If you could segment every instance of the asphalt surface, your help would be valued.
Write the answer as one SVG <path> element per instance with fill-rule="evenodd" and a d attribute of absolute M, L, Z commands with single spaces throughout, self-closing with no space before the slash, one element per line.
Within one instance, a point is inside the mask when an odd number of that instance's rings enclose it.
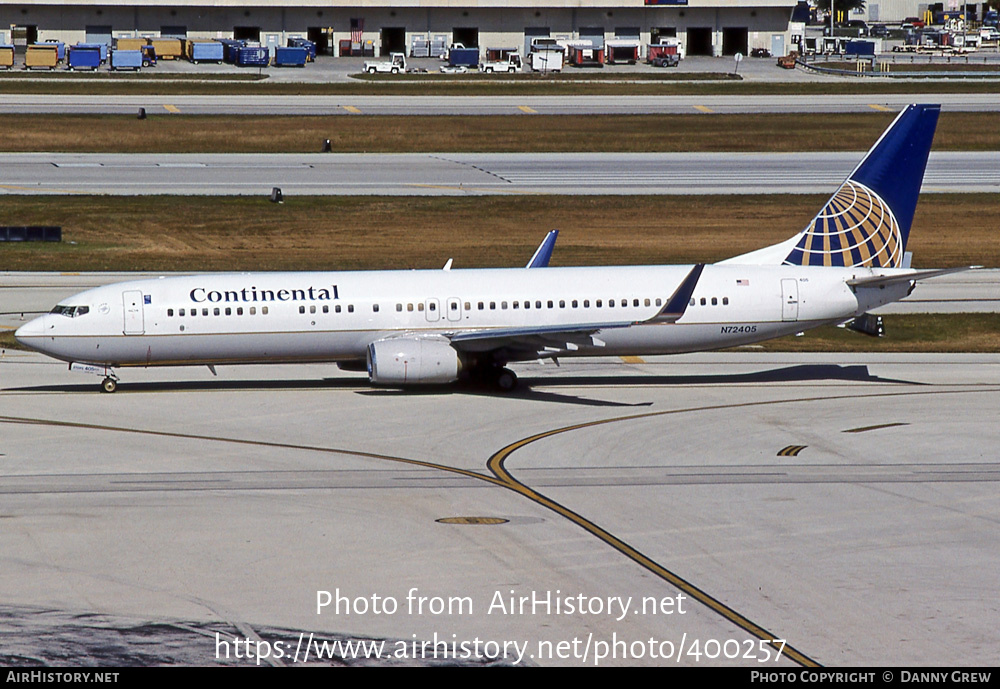
<path fill-rule="evenodd" d="M 98 380 L 35 354 L 8 352 L 0 359 L 0 586 L 5 593 L 3 665 L 237 664 L 306 664 L 502 664 L 576 666 L 738 665 L 784 669 L 803 663 L 836 666 L 984 666 L 995 657 L 1000 638 L 992 605 L 1000 559 L 1000 505 L 995 450 L 1000 443 L 1000 359 L 996 356 L 864 356 L 724 354 L 653 358 L 647 361 L 587 360 L 517 367 L 524 387 L 508 396 L 450 388 L 406 392 L 369 389 L 363 376 L 322 366 L 199 368 L 129 370 L 115 395 L 97 393 Z M 386 640 L 378 661 L 357 649 L 321 660 L 322 641 Z M 759 638 L 778 639 L 782 657 Z"/>
<path fill-rule="evenodd" d="M 711 153 L 429 154 L 76 154 L 51 153 L 0 154 L 0 194 L 93 194 L 266 195 L 276 186 L 286 195 L 410 195 L 558 194 L 688 194 L 833 193 L 865 154 L 813 152 L 795 154 Z M 932 152 L 922 187 L 922 192 L 1000 192 L 1000 152 Z"/>

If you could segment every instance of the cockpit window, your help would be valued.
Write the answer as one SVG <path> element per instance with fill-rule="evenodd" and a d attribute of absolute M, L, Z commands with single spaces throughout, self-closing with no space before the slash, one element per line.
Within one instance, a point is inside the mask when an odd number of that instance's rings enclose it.
<path fill-rule="evenodd" d="M 78 306 L 56 305 L 50 313 L 62 315 L 72 318 L 85 315 L 90 312 L 89 306 Z"/>

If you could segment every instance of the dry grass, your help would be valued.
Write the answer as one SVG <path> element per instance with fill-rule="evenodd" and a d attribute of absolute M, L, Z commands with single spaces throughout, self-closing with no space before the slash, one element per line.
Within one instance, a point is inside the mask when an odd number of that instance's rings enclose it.
<path fill-rule="evenodd" d="M 698 151 L 733 152 L 866 151 L 893 119 L 893 112 L 863 114 L 683 115 L 659 116 L 560 116 L 518 115 L 491 117 L 431 116 L 223 117 L 162 114 L 139 120 L 133 116 L 93 115 L 0 115 L 0 150 L 12 152 L 50 151 L 138 153 L 318 152 L 326 138 L 337 152 L 589 152 Z M 942 113 L 934 143 L 935 150 L 1000 150 L 1000 113 L 950 113 Z"/>
<path fill-rule="evenodd" d="M 712 262 L 781 241 L 802 229 L 827 199 L 826 195 L 776 195 L 772 196 L 629 196 L 582 197 L 548 196 L 449 198 L 407 197 L 295 197 L 278 206 L 263 198 L 93 197 L 0 197 L 0 225 L 62 225 L 64 243 L 0 245 L 0 270 L 258 270 L 436 268 L 452 257 L 457 267 L 522 266 L 548 229 L 562 230 L 552 265 L 637 264 Z M 975 264 L 1000 267 L 1000 243 L 996 239 L 1000 210 L 994 195 L 926 195 L 919 204 L 908 248 L 915 253 L 914 265 L 942 267 Z"/>

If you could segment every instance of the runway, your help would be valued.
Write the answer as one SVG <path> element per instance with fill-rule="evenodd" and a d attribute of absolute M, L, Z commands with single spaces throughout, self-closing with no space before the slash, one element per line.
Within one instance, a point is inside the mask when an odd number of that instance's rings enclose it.
<path fill-rule="evenodd" d="M 648 153 L 486 154 L 78 154 L 50 153 L 0 154 L 0 194 L 84 194 L 267 195 L 276 186 L 286 195 L 423 195 L 566 194 L 695 194 L 832 193 L 856 166 L 865 153 L 810 153 L 784 154 L 748 153 Z M 1000 192 L 1000 152 L 932 152 L 923 184 L 922 193 Z"/>
<path fill-rule="evenodd" d="M 107 663 L 217 663 L 220 639 L 268 642 L 268 664 L 302 664 L 301 640 L 382 640 L 404 655 L 377 661 L 307 659 L 314 664 L 430 664 L 443 662 L 423 641 L 469 642 L 470 656 L 454 662 L 575 666 L 741 664 L 782 669 L 798 665 L 982 665 L 1000 649 L 1000 637 L 989 605 L 1000 560 L 1000 504 L 995 449 L 1000 443 L 1000 357 L 993 355 L 819 355 L 705 354 L 645 360 L 565 360 L 562 366 L 518 366 L 524 388 L 510 397 L 449 388 L 412 392 L 369 389 L 363 376 L 324 366 L 222 368 L 128 370 L 118 393 L 102 396 L 93 380 L 33 353 L 8 352 L 0 360 L 0 520 L 0 584 L 6 592 L 4 659 L 70 657 L 80 666 L 100 652 Z M 781 660 L 759 636 L 785 640 Z M 341 603 L 320 606 L 325 591 Z M 486 655 L 471 656 L 474 639 Z"/>
<path fill-rule="evenodd" d="M 892 94 L 862 95 L 842 94 L 780 95 L 615 96 L 459 96 L 285 95 L 106 95 L 102 96 L 25 94 L 5 94 L 0 104 L 0 113 L 115 114 L 135 114 L 141 106 L 151 115 L 185 114 L 194 115 L 319 115 L 342 116 L 369 115 L 545 115 L 712 114 L 796 113 L 898 111 L 912 103 L 940 103 L 946 112 L 997 112 L 1000 106 L 995 93 Z"/>

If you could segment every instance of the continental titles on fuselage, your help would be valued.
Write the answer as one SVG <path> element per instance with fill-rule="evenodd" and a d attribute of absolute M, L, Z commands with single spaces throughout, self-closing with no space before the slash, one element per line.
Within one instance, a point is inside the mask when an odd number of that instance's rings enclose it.
<path fill-rule="evenodd" d="M 333 285 L 328 288 L 318 288 L 311 286 L 305 289 L 259 289 L 254 286 L 237 290 L 208 290 L 202 287 L 192 289 L 189 296 L 193 302 L 198 303 L 210 302 L 215 303 L 248 302 L 246 303 L 277 301 L 326 301 L 339 299 L 338 286 Z"/>

